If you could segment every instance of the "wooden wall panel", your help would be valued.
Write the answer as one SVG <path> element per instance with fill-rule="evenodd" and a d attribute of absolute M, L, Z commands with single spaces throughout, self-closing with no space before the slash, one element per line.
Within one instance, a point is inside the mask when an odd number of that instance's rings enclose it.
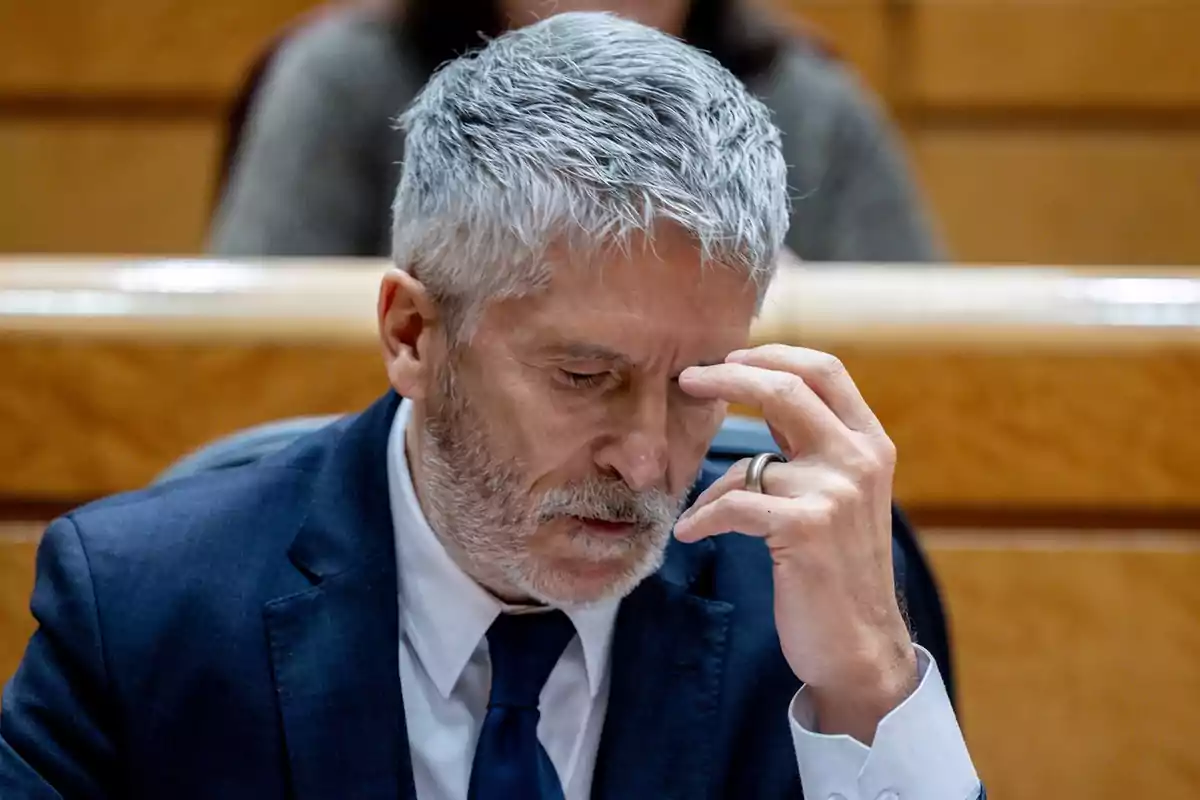
<path fill-rule="evenodd" d="M 918 104 L 964 108 L 995 106 L 1044 107 L 1059 109 L 1092 108 L 1163 109 L 1200 108 L 1200 5 L 1192 0 L 1059 0 L 1033 3 L 1026 0 L 915 0 L 911 5 L 911 40 L 905 51 L 911 55 L 905 99 Z"/>
<path fill-rule="evenodd" d="M 1168 347 L 1148 353 L 1041 353 L 1033 359 L 1021 351 L 955 354 L 924 345 L 917 349 L 836 347 L 901 452 L 896 491 L 904 503 L 948 509 L 1007 508 L 1153 510 L 1175 513 L 1197 513 L 1195 488 L 1200 477 L 1200 436 L 1194 426 L 1180 426 L 1200 405 L 1200 350 Z M 249 345 L 215 342 L 211 346 L 40 340 L 11 336 L 0 345 L 7 381 L 0 385 L 0 497 L 68 502 L 141 486 L 174 459 L 214 437 L 257 423 L 294 415 L 351 411 L 369 404 L 386 386 L 377 346 Z"/>
<path fill-rule="evenodd" d="M 1101 509 L 1196 509 L 1195 488 L 1200 480 L 1200 437 L 1180 430 L 1178 422 L 1200 406 L 1200 352 L 1168 349 L 1153 356 L 1087 353 L 1029 355 L 1018 352 L 965 354 L 939 353 L 932 345 L 919 353 L 842 347 L 835 350 L 898 446 L 896 494 L 904 503 L 944 508 Z"/>
<path fill-rule="evenodd" d="M 0 252 L 186 253 L 199 251 L 207 228 L 215 166 L 221 135 L 218 126 L 205 120 L 95 119 L 0 117 Z"/>
<path fill-rule="evenodd" d="M 0 94 L 137 95 L 177 95 L 227 98 L 266 41 L 303 12 L 323 4 L 321 0 L 260 0 L 250 3 L 228 0 L 198 3 L 181 0 L 110 0 L 106 2 L 65 1 L 52 4 L 12 3 L 0 4 L 0 53 Z M 849 58 L 873 80 L 883 78 L 882 54 L 887 36 L 883 0 L 773 0 L 787 12 L 798 11 L 831 35 Z"/>
<path fill-rule="evenodd" d="M 1183 264 L 1200 262 L 1200 131 L 1157 131 L 944 129 L 928 128 L 911 131 L 910 143 L 920 177 L 949 238 L 954 258 L 969 262 L 1045 262 L 1071 264 Z"/>
<path fill-rule="evenodd" d="M 1030 3 L 1013 0 L 957 3 L 921 0 L 912 7 L 912 92 L 921 101 L 953 105 L 1000 104 L 1163 106 L 1200 105 L 1200 54 L 1190 45 L 1200 27 L 1200 8 L 1187 0 L 1122 0 L 1100 4 L 1071 0 L 1054 3 Z M 99 3 L 71 0 L 57 4 L 7 3 L 0 10 L 0 85 L 0 93 L 135 94 L 143 93 L 227 96 L 267 38 L 320 0 L 268 0 L 256 3 L 131 0 Z M 884 0 L 775 0 L 789 11 L 799 11 L 830 32 L 865 73 L 878 77 L 885 40 L 895 36 L 883 14 Z"/>
<path fill-rule="evenodd" d="M 0 2 L 0 93 L 23 95 L 55 94 L 77 96 L 112 94 L 127 97 L 144 94 L 227 97 L 240 82 L 243 74 L 268 39 L 300 12 L 319 4 L 321 0 L 208 0 L 202 3 L 189 0 L 58 0 L 54 2 L 18 2 Z"/>
<path fill-rule="evenodd" d="M 247 426 L 293 416 L 354 411 L 365 407 L 388 387 L 377 347 L 194 346 L 127 347 L 85 342 L 15 342 L 11 339 L 0 345 L 0 359 L 13 379 L 0 385 L 0 418 L 6 419 L 0 441 L 1 495 L 36 500 L 91 497 L 141 487 L 168 465 L 195 447 Z"/>
<path fill-rule="evenodd" d="M 951 611 L 963 722 L 971 750 L 991 795 L 1007 798 L 1058 798 L 1062 800 L 1192 800 L 1200 794 L 1200 714 L 1200 580 L 1200 531 L 1172 538 L 1139 531 L 1104 538 L 1095 531 L 1043 533 L 997 531 L 981 535 L 930 532 L 925 539 Z"/>
<path fill-rule="evenodd" d="M 34 622 L 28 611 L 33 582 L 36 547 L 44 526 L 40 522 L 20 523 L 0 523 L 0 691 L 14 671 L 25 648 L 26 643 L 34 628 Z"/>

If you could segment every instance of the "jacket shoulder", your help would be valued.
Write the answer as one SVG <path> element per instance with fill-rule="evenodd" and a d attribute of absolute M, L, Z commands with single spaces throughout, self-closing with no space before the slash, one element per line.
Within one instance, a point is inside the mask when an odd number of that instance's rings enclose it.
<path fill-rule="evenodd" d="M 96 501 L 64 515 L 76 530 L 98 595 L 109 594 L 114 605 L 213 590 L 257 594 L 256 586 L 269 592 L 270 574 L 277 572 L 295 535 L 309 509 L 313 484 L 345 426 L 336 425 L 304 437 L 286 449 L 253 464 L 205 472 Z"/>

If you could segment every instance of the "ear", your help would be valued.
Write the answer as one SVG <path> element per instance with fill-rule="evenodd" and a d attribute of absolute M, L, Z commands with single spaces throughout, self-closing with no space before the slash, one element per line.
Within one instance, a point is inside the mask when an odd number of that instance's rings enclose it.
<path fill-rule="evenodd" d="M 402 397 L 419 400 L 425 396 L 428 378 L 432 375 L 439 345 L 439 320 L 435 304 L 423 284 L 407 272 L 392 267 L 385 275 L 381 285 L 377 311 L 380 336 L 387 374 L 391 384 Z"/>

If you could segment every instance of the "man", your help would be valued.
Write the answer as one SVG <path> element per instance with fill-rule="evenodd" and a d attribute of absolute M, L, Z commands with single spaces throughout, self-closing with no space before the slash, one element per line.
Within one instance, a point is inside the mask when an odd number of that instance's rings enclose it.
<path fill-rule="evenodd" d="M 531 798 L 908 798 L 962 800 L 982 794 L 934 663 L 910 638 L 894 593 L 890 545 L 892 445 L 846 374 L 830 356 L 784 345 L 743 349 L 777 257 L 787 218 L 785 168 L 769 113 L 712 59 L 658 32 L 605 15 L 566 14 L 500 38 L 479 54 L 444 67 L 406 116 L 408 158 L 395 203 L 394 270 L 384 280 L 377 311 L 388 377 L 397 394 L 253 467 L 206 475 L 90 505 L 51 524 L 41 548 L 33 607 L 41 626 L 5 696 L 0 722 L 0 796 L 8 798 Z M 789 461 L 760 458 L 700 481 L 705 488 L 676 523 L 729 401 L 760 409 Z"/>

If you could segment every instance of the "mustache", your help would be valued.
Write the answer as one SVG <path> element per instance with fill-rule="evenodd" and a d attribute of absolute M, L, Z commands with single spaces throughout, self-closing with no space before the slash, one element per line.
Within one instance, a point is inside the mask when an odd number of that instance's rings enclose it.
<path fill-rule="evenodd" d="M 539 521 L 544 522 L 565 516 L 571 516 L 646 527 L 670 526 L 681 512 L 684 499 L 656 489 L 637 492 L 620 480 L 590 479 L 583 482 L 550 490 L 540 501 L 537 511 Z"/>

